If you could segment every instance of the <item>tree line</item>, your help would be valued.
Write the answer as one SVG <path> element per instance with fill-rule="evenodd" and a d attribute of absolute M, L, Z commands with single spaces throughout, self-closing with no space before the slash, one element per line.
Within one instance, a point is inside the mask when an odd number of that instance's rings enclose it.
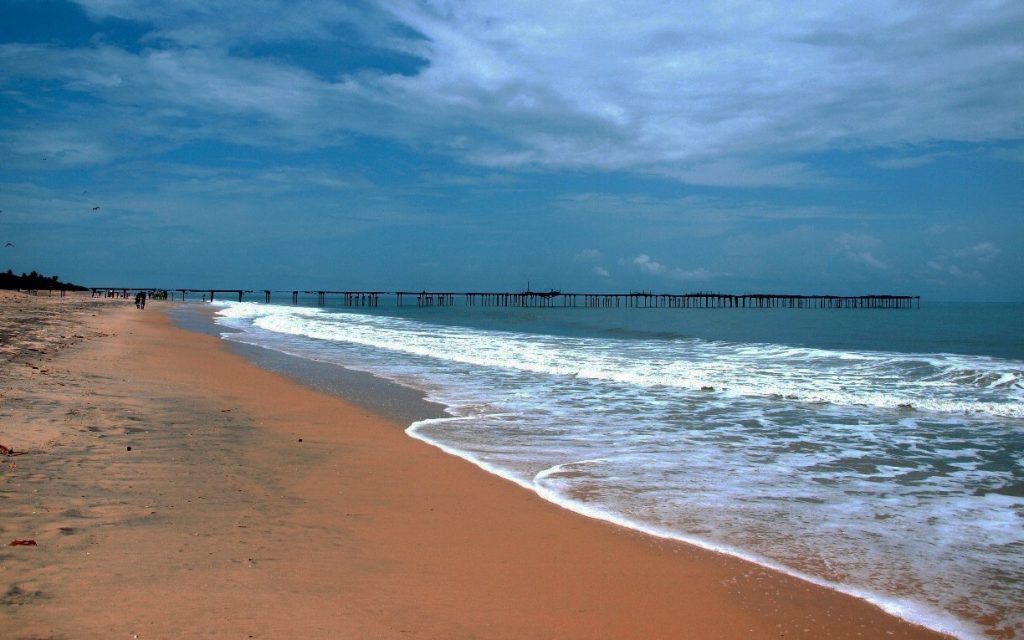
<path fill-rule="evenodd" d="M 0 289 L 52 290 L 65 290 L 82 291 L 89 290 L 85 287 L 70 283 L 60 282 L 58 275 L 46 276 L 33 271 L 29 273 L 15 274 L 9 269 L 4 273 L 0 272 Z"/>

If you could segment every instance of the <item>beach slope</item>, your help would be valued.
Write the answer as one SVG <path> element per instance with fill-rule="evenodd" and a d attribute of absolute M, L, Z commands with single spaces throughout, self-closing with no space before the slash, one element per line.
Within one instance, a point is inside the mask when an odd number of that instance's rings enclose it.
<path fill-rule="evenodd" d="M 284 638 L 940 638 L 863 602 L 720 554 L 640 534 L 565 511 L 512 484 L 405 435 L 404 426 L 254 366 L 228 351 L 220 339 L 176 328 L 155 302 L 141 312 L 125 301 L 40 298 L 5 292 L 0 300 L 0 443 L 21 455 L 4 456 L 0 490 L 0 625 L 4 637 L 144 638 L 201 637 Z M 7 546 L 14 539 L 36 541 L 36 545 Z"/>

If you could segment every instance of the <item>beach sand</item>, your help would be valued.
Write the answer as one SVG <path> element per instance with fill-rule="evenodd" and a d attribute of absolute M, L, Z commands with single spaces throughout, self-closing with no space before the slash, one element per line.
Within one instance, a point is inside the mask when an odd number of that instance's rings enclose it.
<path fill-rule="evenodd" d="M 644 535 L 565 511 L 512 484 L 405 435 L 401 424 L 249 364 L 214 337 L 175 328 L 156 301 L 140 312 L 128 301 L 75 296 L 47 298 L 2 291 L 0 298 L 0 442 L 20 455 L 0 456 L 0 635 L 6 638 L 746 638 L 933 638 L 941 636 L 903 622 L 862 601 L 716 553 Z M 13 539 L 33 539 L 37 546 L 6 546 Z"/>

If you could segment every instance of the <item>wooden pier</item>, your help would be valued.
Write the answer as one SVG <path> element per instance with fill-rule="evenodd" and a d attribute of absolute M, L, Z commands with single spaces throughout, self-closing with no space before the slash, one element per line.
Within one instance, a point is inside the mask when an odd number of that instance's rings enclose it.
<path fill-rule="evenodd" d="M 18 287 L 12 290 L 25 293 L 36 296 L 39 296 L 41 291 L 47 292 L 47 297 L 53 297 L 54 292 L 58 292 L 60 297 L 65 297 L 67 291 L 76 291 L 73 289 L 68 289 L 65 287 L 55 289 L 51 287 L 44 288 L 24 287 Z"/>
<path fill-rule="evenodd" d="M 378 307 L 382 296 L 394 295 L 396 307 L 411 304 L 422 307 L 453 306 L 460 301 L 466 306 L 536 308 L 556 307 L 573 308 L 657 308 L 694 309 L 728 308 L 855 309 L 907 309 L 920 307 L 920 296 L 908 295 L 876 294 L 854 296 L 751 293 L 739 294 L 727 294 L 715 292 L 701 292 L 678 294 L 643 292 L 617 293 L 584 293 L 555 291 L 487 292 L 421 291 L 388 292 L 374 291 L 305 291 L 317 294 L 317 304 L 325 305 L 328 294 L 340 295 L 342 306 Z M 297 303 L 297 296 L 293 291 L 293 303 Z"/>
<path fill-rule="evenodd" d="M 261 293 L 264 303 L 271 303 L 273 293 L 290 294 L 291 304 L 299 304 L 300 294 L 315 296 L 316 305 L 323 306 L 335 298 L 343 307 L 379 307 L 383 298 L 393 297 L 396 306 L 440 307 L 460 304 L 477 307 L 544 308 L 660 308 L 683 309 L 745 308 L 756 309 L 786 308 L 793 309 L 905 309 L 920 308 L 920 296 L 887 294 L 847 295 L 820 294 L 816 295 L 757 293 L 729 294 L 717 292 L 657 293 L 648 291 L 621 293 L 542 291 L 492 292 L 415 291 L 294 290 L 181 288 L 94 287 L 91 294 L 128 297 L 130 292 L 160 290 L 180 294 L 180 300 L 186 300 L 186 294 L 202 294 L 204 300 L 214 301 L 217 295 L 229 294 L 242 303 L 246 294 Z"/>
<path fill-rule="evenodd" d="M 237 289 L 206 289 L 195 288 L 191 289 L 173 289 L 181 294 L 181 299 L 185 300 L 186 293 L 199 293 L 204 295 L 204 299 L 207 298 L 205 294 L 209 294 L 209 302 L 215 301 L 215 294 L 233 294 L 237 295 L 238 302 L 243 302 L 245 293 L 253 293 L 253 290 Z M 265 301 L 269 303 L 270 299 L 269 292 L 266 292 Z"/>

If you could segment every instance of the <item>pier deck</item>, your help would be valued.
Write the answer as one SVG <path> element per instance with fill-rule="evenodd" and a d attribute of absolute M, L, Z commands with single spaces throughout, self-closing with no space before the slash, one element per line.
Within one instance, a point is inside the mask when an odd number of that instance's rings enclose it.
<path fill-rule="evenodd" d="M 730 294 L 717 292 L 668 293 L 640 292 L 616 293 L 543 291 L 502 292 L 498 291 L 407 291 L 301 290 L 178 288 L 162 288 L 180 295 L 182 301 L 189 294 L 202 294 L 204 299 L 214 300 L 217 294 L 233 294 L 241 303 L 247 294 L 262 293 L 263 301 L 269 304 L 274 293 L 290 295 L 292 304 L 298 304 L 300 293 L 315 296 L 317 305 L 326 305 L 329 298 L 337 298 L 342 306 L 359 307 L 380 307 L 383 298 L 393 297 L 395 306 L 415 305 L 421 307 L 452 306 L 461 303 L 466 306 L 539 308 L 549 307 L 582 308 L 664 308 L 687 309 L 737 308 L 846 309 L 903 309 L 920 308 L 920 296 L 884 294 L 850 295 L 818 294 L 814 295 L 759 293 Z M 112 291 L 127 298 L 129 292 L 157 290 L 149 287 L 92 287 L 93 296 Z"/>

